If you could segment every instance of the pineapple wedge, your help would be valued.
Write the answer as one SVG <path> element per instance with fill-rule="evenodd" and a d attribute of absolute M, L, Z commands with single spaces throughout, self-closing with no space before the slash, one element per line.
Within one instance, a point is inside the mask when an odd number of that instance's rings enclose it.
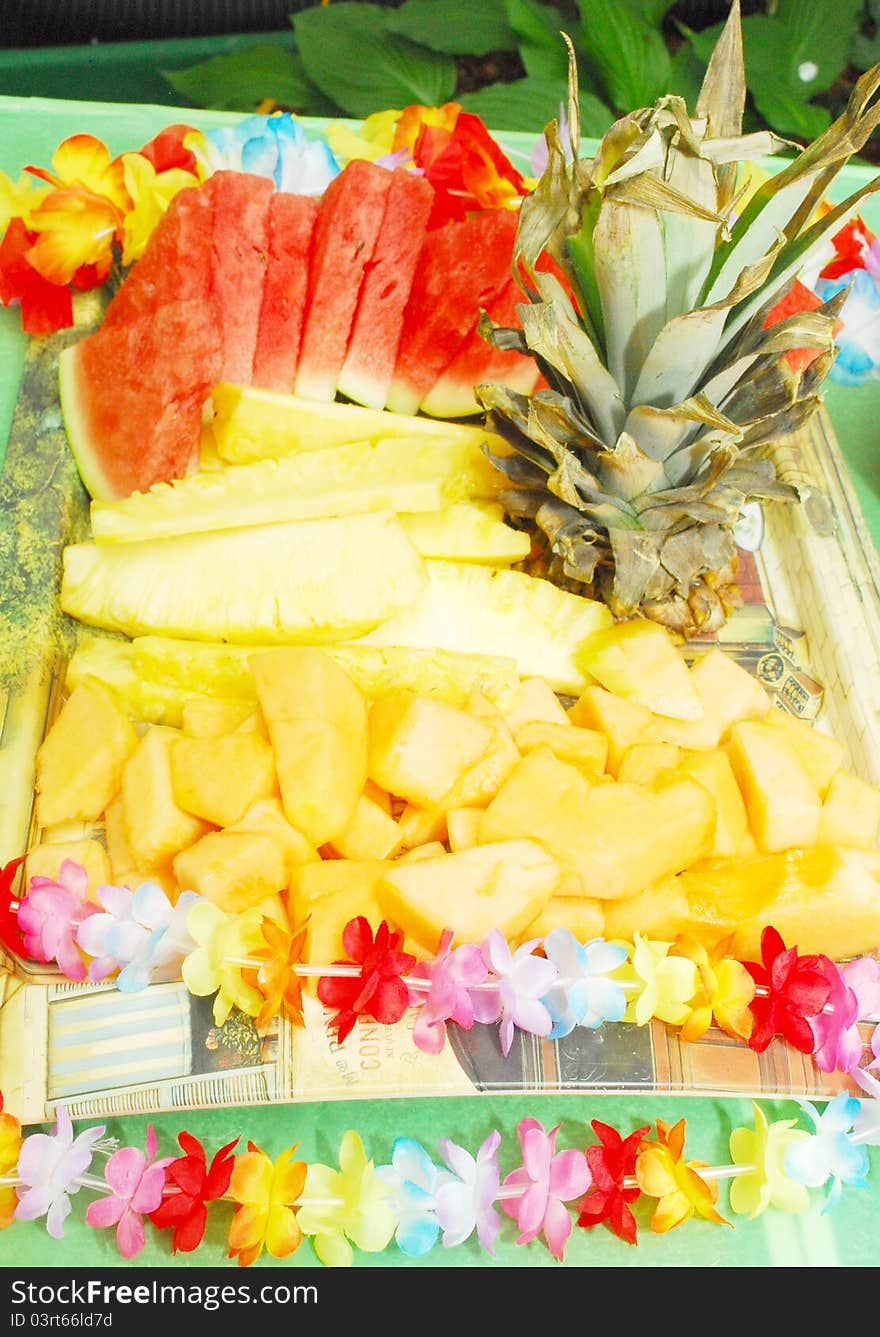
<path fill-rule="evenodd" d="M 475 442 L 414 437 L 351 443 L 316 452 L 297 454 L 196 473 L 113 502 L 94 501 L 91 506 L 92 535 L 97 542 L 132 542 L 182 534 L 376 512 L 433 512 L 469 498 L 491 498 L 497 495 L 504 481 Z"/>
<path fill-rule="evenodd" d="M 415 602 L 425 582 L 424 566 L 393 513 L 378 513 L 350 517 L 269 525 L 135 543 L 67 545 L 64 554 L 60 602 L 63 611 L 85 623 L 135 636 L 147 633 L 254 644 L 351 639 L 365 633 Z"/>
<path fill-rule="evenodd" d="M 504 520 L 502 507 L 497 503 L 476 501 L 463 501 L 434 512 L 426 511 L 399 516 L 409 539 L 421 555 L 428 558 L 508 566 L 525 559 L 530 552 L 531 540 L 525 532 L 514 528 Z"/>

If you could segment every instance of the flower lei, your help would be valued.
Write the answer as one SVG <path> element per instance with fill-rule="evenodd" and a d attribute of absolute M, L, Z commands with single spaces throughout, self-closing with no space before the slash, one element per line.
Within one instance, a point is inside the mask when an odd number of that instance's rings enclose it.
<path fill-rule="evenodd" d="M 58 1106 L 53 1131 L 24 1134 L 16 1117 L 0 1111 L 0 1228 L 42 1219 L 50 1236 L 61 1240 L 75 1194 L 90 1197 L 83 1216 L 88 1227 L 113 1230 L 120 1257 L 131 1261 L 145 1248 L 148 1228 L 170 1234 L 170 1252 L 192 1254 L 203 1245 L 210 1212 L 221 1200 L 235 1205 L 227 1230 L 228 1257 L 247 1268 L 265 1253 L 280 1261 L 293 1255 L 308 1237 L 317 1260 L 327 1266 L 351 1266 L 358 1252 L 377 1254 L 394 1244 L 406 1258 L 422 1258 L 436 1247 L 455 1248 L 472 1239 L 493 1259 L 506 1220 L 513 1224 L 518 1247 L 540 1241 L 561 1264 L 574 1230 L 604 1226 L 626 1244 L 637 1245 L 640 1227 L 661 1236 L 696 1216 L 711 1224 L 733 1225 L 719 1207 L 720 1185 L 727 1181 L 729 1212 L 754 1219 L 770 1209 L 794 1214 L 809 1210 L 811 1189 L 825 1191 L 824 1211 L 834 1207 L 845 1187 L 865 1187 L 870 1169 L 868 1147 L 880 1145 L 880 1081 L 865 1077 L 866 1101 L 841 1093 L 821 1109 L 802 1101 L 807 1128 L 792 1119 L 769 1120 L 759 1104 L 753 1103 L 753 1124 L 736 1128 L 729 1137 L 729 1163 L 712 1167 L 686 1154 L 686 1119 L 669 1124 L 662 1117 L 625 1135 L 599 1119 L 589 1121 L 594 1141 L 580 1128 L 573 1147 L 557 1148 L 562 1124 L 547 1130 L 536 1118 L 522 1118 L 517 1127 L 520 1163 L 501 1176 L 501 1132 L 493 1130 L 474 1153 L 446 1137 L 438 1139 L 436 1159 L 418 1139 L 394 1137 L 388 1162 L 375 1164 L 355 1130 L 342 1135 L 336 1165 L 301 1161 L 293 1144 L 274 1158 L 250 1140 L 241 1149 L 237 1137 L 212 1154 L 187 1130 L 177 1134 L 181 1154 L 157 1156 L 157 1137 L 149 1125 L 145 1147 L 113 1147 L 101 1125 L 75 1132 L 66 1108 Z M 101 1173 L 93 1168 L 97 1157 L 107 1157 Z"/>

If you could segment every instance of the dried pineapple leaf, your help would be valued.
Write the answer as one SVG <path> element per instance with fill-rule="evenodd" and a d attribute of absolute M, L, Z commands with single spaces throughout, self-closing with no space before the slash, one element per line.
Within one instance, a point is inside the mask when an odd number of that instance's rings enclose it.
<path fill-rule="evenodd" d="M 654 459 L 647 455 L 633 436 L 622 431 L 613 449 L 603 454 L 597 468 L 598 480 L 604 491 L 616 497 L 629 501 L 665 484 L 666 477 L 662 462 Z"/>
<path fill-rule="evenodd" d="M 726 435 L 739 439 L 742 431 L 737 424 L 718 410 L 705 396 L 698 395 L 666 409 L 641 404 L 630 411 L 624 429 L 635 437 L 647 455 L 656 460 L 668 461 L 692 433 L 696 424 L 717 429 L 719 441 Z"/>
<path fill-rule="evenodd" d="M 619 388 L 611 373 L 602 363 L 593 344 L 580 326 L 568 317 L 559 304 L 552 302 L 536 302 L 519 308 L 528 347 L 542 362 L 556 371 L 565 381 L 574 400 L 594 425 L 601 438 L 609 444 L 615 440 L 621 428 L 625 414 Z"/>
<path fill-rule="evenodd" d="M 740 0 L 733 0 L 730 13 L 720 37 L 713 50 L 695 107 L 696 115 L 707 120 L 708 134 L 713 138 L 737 136 L 741 133 L 747 90 L 742 41 Z M 732 199 L 736 188 L 736 167 L 732 164 L 719 172 L 718 205 L 722 208 Z"/>

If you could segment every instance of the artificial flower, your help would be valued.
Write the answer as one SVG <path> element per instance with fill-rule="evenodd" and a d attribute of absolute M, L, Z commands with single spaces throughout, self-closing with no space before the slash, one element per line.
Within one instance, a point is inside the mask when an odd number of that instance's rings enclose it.
<path fill-rule="evenodd" d="M 348 123 L 339 121 L 331 122 L 325 129 L 325 138 L 336 160 L 342 165 L 357 158 L 372 161 L 382 160 L 391 154 L 396 126 L 402 113 L 395 109 L 387 109 L 372 114 L 363 120 L 357 129 Z"/>
<path fill-rule="evenodd" d="M 352 1030 L 359 1016 L 364 1015 L 384 1024 L 392 1024 L 400 1020 L 409 1007 L 409 992 L 402 977 L 413 969 L 417 958 L 400 950 L 404 935 L 398 931 L 392 931 L 386 921 L 381 921 L 374 938 L 369 922 L 361 915 L 347 922 L 341 939 L 348 959 L 333 964 L 357 964 L 361 969 L 357 976 L 347 978 L 323 976 L 318 981 L 317 991 L 320 1002 L 337 1010 L 329 1025 L 337 1032 L 338 1042 L 342 1043 Z"/>
<path fill-rule="evenodd" d="M 515 1187 L 522 1190 L 521 1196 L 502 1199 L 502 1208 L 517 1224 L 519 1231 L 517 1244 L 528 1244 L 542 1233 L 552 1256 L 562 1263 L 564 1250 L 572 1229 L 572 1220 L 565 1204 L 582 1195 L 589 1187 L 591 1180 L 587 1159 L 582 1151 L 573 1149 L 556 1152 L 555 1147 L 559 1124 L 546 1134 L 542 1125 L 532 1117 L 520 1121 L 517 1130 L 523 1157 L 523 1165 L 507 1175 L 503 1182 L 505 1188 Z"/>
<path fill-rule="evenodd" d="M 55 1239 L 64 1238 L 63 1224 L 71 1209 L 70 1197 L 82 1188 L 81 1177 L 87 1173 L 92 1161 L 95 1145 L 105 1132 L 104 1126 L 95 1126 L 84 1130 L 75 1137 L 70 1116 L 64 1106 L 57 1106 L 55 1128 L 51 1134 L 35 1133 L 25 1138 L 21 1145 L 17 1168 L 20 1185 L 18 1191 L 19 1201 L 14 1214 L 16 1220 L 33 1221 L 45 1215 L 47 1232 Z"/>
<path fill-rule="evenodd" d="M 18 898 L 13 894 L 12 886 L 18 871 L 25 861 L 25 856 L 21 855 L 0 867 L 0 944 L 15 955 L 23 956 L 27 955 L 24 940 L 18 922 Z"/>
<path fill-rule="evenodd" d="M 17 916 L 27 955 L 36 961 L 45 962 L 55 961 L 67 978 L 74 981 L 82 981 L 86 975 L 86 966 L 76 944 L 76 936 L 79 926 L 86 917 L 98 911 L 97 903 L 87 900 L 88 877 L 85 869 L 73 860 L 63 859 L 57 880 L 42 876 L 32 876 L 27 893 L 21 900 Z"/>
<path fill-rule="evenodd" d="M 194 1251 L 202 1241 L 207 1223 L 207 1203 L 222 1198 L 228 1190 L 235 1162 L 232 1152 L 238 1143 L 238 1137 L 220 1148 L 213 1157 L 209 1168 L 205 1150 L 199 1140 L 185 1131 L 178 1133 L 178 1143 L 185 1154 L 171 1161 L 166 1170 L 165 1181 L 166 1192 L 158 1206 L 150 1213 L 150 1221 L 159 1229 L 172 1229 L 172 1253 Z"/>
<path fill-rule="evenodd" d="M 747 1168 L 731 1182 L 729 1194 L 730 1206 L 735 1213 L 755 1218 L 771 1207 L 790 1213 L 803 1213 L 809 1208 L 809 1195 L 806 1188 L 788 1175 L 784 1163 L 788 1149 L 796 1143 L 811 1138 L 807 1130 L 795 1127 L 795 1120 L 778 1120 L 770 1123 L 760 1106 L 753 1102 L 754 1128 L 740 1127 L 733 1130 L 729 1142 L 731 1160 L 734 1165 Z"/>
<path fill-rule="evenodd" d="M 57 188 L 72 187 L 105 198 L 114 204 L 119 213 L 124 211 L 131 204 L 125 188 L 123 167 L 120 158 L 112 158 L 106 145 L 96 137 L 83 132 L 64 139 L 57 147 L 51 160 L 54 172 L 28 164 L 26 171 Z"/>
<path fill-rule="evenodd" d="M 339 172 L 339 166 L 325 140 L 309 138 L 299 121 L 289 113 L 276 113 L 269 116 L 250 116 L 231 126 L 216 127 L 201 136 L 201 143 L 188 135 L 183 142 L 192 149 L 202 172 L 209 175 L 222 169 L 246 172 L 271 179 L 277 191 L 316 196 L 320 195 Z"/>
<path fill-rule="evenodd" d="M 851 275 L 853 270 L 864 269 L 880 277 L 880 240 L 867 226 L 861 216 L 855 215 L 829 239 L 834 255 L 820 270 L 819 277 L 824 280 L 833 280 Z"/>
<path fill-rule="evenodd" d="M 854 1068 L 850 1074 L 871 1099 L 860 1101 L 860 1107 L 853 1124 L 854 1138 L 860 1143 L 870 1146 L 880 1146 L 880 1081 L 866 1069 Z"/>
<path fill-rule="evenodd" d="M 696 965 L 699 976 L 699 991 L 689 1002 L 690 1012 L 681 1029 L 682 1039 L 691 1042 L 699 1040 L 714 1021 L 723 1030 L 739 1039 L 748 1040 L 753 1023 L 750 1005 L 755 993 L 755 983 L 743 964 L 727 954 L 731 944 L 731 937 L 723 939 L 712 950 L 688 935 L 678 935 L 672 950 L 674 954 L 684 956 Z"/>
<path fill-rule="evenodd" d="M 92 958 L 89 964 L 88 979 L 99 981 L 118 971 L 117 985 L 122 992 L 134 992 L 150 984 L 178 978 L 183 957 L 196 946 L 185 928 L 189 911 L 200 898 L 196 892 L 182 892 L 174 905 L 158 883 L 147 881 L 139 885 L 133 893 L 128 886 L 101 885 L 94 891 L 98 904 L 102 908 L 79 924 L 75 934 L 78 946 Z"/>
<path fill-rule="evenodd" d="M 860 1064 L 862 1053 L 862 1043 L 858 1028 L 860 1002 L 855 990 L 850 987 L 843 971 L 827 957 L 823 957 L 821 966 L 830 986 L 828 1000 L 823 1011 L 807 1019 L 814 1037 L 814 1061 L 819 1069 L 824 1072 L 847 1071 Z M 865 974 L 860 973 L 859 978 L 864 979 L 873 998 L 874 991 Z M 873 962 L 877 969 L 877 975 L 880 980 L 880 963 Z"/>
<path fill-rule="evenodd" d="M 810 1102 L 800 1102 L 813 1124 L 814 1133 L 788 1147 L 784 1159 L 784 1170 L 791 1178 L 808 1187 L 816 1188 L 829 1185 L 823 1212 L 830 1210 L 838 1201 L 843 1186 L 864 1187 L 867 1182 L 869 1159 L 867 1147 L 853 1143 L 851 1135 L 860 1112 L 861 1102 L 844 1091 L 829 1101 L 821 1115 Z"/>
<path fill-rule="evenodd" d="M 316 1255 L 327 1266 L 351 1266 L 354 1258 L 352 1244 L 366 1252 L 381 1252 L 395 1233 L 396 1219 L 390 1204 L 392 1189 L 379 1175 L 372 1161 L 368 1159 L 361 1138 L 350 1129 L 342 1137 L 339 1154 L 339 1169 L 315 1163 L 309 1165 L 306 1180 L 306 1200 L 300 1212 L 300 1223 L 303 1233 L 312 1236 Z"/>
<path fill-rule="evenodd" d="M 70 289 L 49 281 L 36 271 L 28 258 L 38 234 L 29 230 L 21 218 L 12 218 L 0 242 L 0 302 L 4 307 L 19 304 L 22 331 L 31 335 L 42 335 L 73 325 L 73 304 Z"/>
<path fill-rule="evenodd" d="M 837 354 L 829 372 L 830 379 L 845 385 L 860 385 L 880 376 L 880 288 L 877 277 L 863 267 L 835 279 L 819 279 L 815 284 L 817 295 L 822 301 L 826 301 L 845 289 L 849 289 L 840 316 L 840 325 L 836 338 Z"/>
<path fill-rule="evenodd" d="M 822 305 L 824 299 L 799 280 L 795 279 L 783 295 L 768 311 L 763 322 L 763 328 L 768 329 L 784 320 L 804 312 L 814 310 Z M 820 355 L 822 350 L 816 347 L 797 347 L 786 349 L 784 356 L 792 371 L 800 374 Z"/>
<path fill-rule="evenodd" d="M 264 1000 L 256 1021 L 258 1028 L 264 1027 L 271 1019 L 280 1014 L 288 1021 L 297 1026 L 303 1026 L 302 983 L 295 969 L 302 959 L 306 934 L 306 927 L 289 930 L 265 915 L 262 920 L 262 933 L 269 951 L 268 957 L 259 967 L 256 974 L 256 984 Z"/>
<path fill-rule="evenodd" d="M 598 938 L 581 945 L 570 931 L 560 927 L 551 931 L 542 942 L 545 955 L 556 967 L 557 979 L 541 1000 L 551 1015 L 553 1026 L 548 1038 L 555 1039 L 568 1035 L 579 1025 L 595 1030 L 604 1024 L 621 1021 L 626 1011 L 626 996 L 619 983 L 607 977 L 626 962 L 627 952 L 625 945 Z"/>
<path fill-rule="evenodd" d="M 18 1195 L 14 1186 L 2 1184 L 2 1179 L 16 1178 L 18 1161 L 22 1140 L 21 1125 L 17 1118 L 3 1110 L 3 1098 L 0 1092 L 0 1229 L 4 1229 L 12 1223 L 18 1201 Z"/>
<path fill-rule="evenodd" d="M 392 1191 L 390 1203 L 396 1219 L 395 1240 L 402 1252 L 410 1257 L 422 1257 L 432 1249 L 439 1238 L 440 1230 L 436 1207 L 436 1191 L 448 1174 L 435 1164 L 421 1143 L 409 1137 L 396 1137 L 393 1144 L 391 1163 L 377 1167 L 376 1174 Z"/>
<path fill-rule="evenodd" d="M 152 166 L 157 174 L 163 174 L 174 169 L 178 169 L 194 177 L 198 177 L 198 161 L 192 146 L 194 142 L 199 143 L 204 137 L 202 133 L 193 127 L 182 123 L 176 123 L 161 130 L 139 150 L 139 155 L 147 160 Z"/>
<path fill-rule="evenodd" d="M 197 186 L 200 182 L 194 173 L 175 167 L 158 173 L 150 160 L 141 154 L 129 153 L 122 156 L 125 184 L 133 206 L 124 214 L 122 240 L 122 263 L 127 266 L 142 256 L 153 231 L 174 197 L 184 188 Z"/>
<path fill-rule="evenodd" d="M 436 1191 L 437 1215 L 442 1231 L 442 1242 L 445 1247 L 454 1247 L 464 1242 L 475 1231 L 482 1247 L 492 1256 L 495 1252 L 495 1242 L 501 1226 L 501 1218 L 494 1205 L 498 1197 L 500 1182 L 498 1151 L 501 1141 L 501 1133 L 494 1129 L 483 1142 L 475 1157 L 450 1139 L 444 1137 L 438 1144 L 441 1155 L 450 1173 Z"/>
<path fill-rule="evenodd" d="M 277 1259 L 288 1258 L 302 1243 L 302 1230 L 295 1212 L 306 1181 L 307 1166 L 305 1162 L 295 1160 L 296 1145 L 279 1154 L 275 1161 L 249 1140 L 247 1152 L 236 1156 L 229 1184 L 229 1196 L 239 1205 L 229 1226 L 229 1257 L 236 1257 L 240 1266 L 249 1266 L 266 1250 Z"/>
<path fill-rule="evenodd" d="M 108 275 L 114 259 L 114 246 L 122 237 L 124 215 L 110 199 L 71 185 L 51 191 L 32 214 L 30 227 L 37 235 L 27 257 L 34 269 L 50 282 L 62 285 L 70 283 L 83 288 L 99 285 Z M 88 279 L 83 277 L 83 270 L 88 270 Z"/>
<path fill-rule="evenodd" d="M 801 1052 L 811 1053 L 815 1044 L 809 1018 L 819 1015 L 828 1000 L 831 987 L 818 955 L 799 956 L 795 947 L 787 948 L 777 930 L 770 925 L 763 930 L 761 938 L 761 963 L 744 962 L 758 989 L 750 1005 L 754 1022 L 748 1045 L 757 1052 L 763 1052 L 778 1033 Z"/>
<path fill-rule="evenodd" d="M 658 1201 L 651 1220 L 651 1229 L 656 1233 L 664 1233 L 681 1224 L 696 1213 L 705 1219 L 720 1224 L 730 1225 L 715 1209 L 718 1193 L 717 1186 L 701 1177 L 697 1171 L 705 1166 L 702 1162 L 684 1160 L 686 1121 L 682 1118 L 672 1127 L 659 1117 L 656 1121 L 656 1140 L 647 1139 L 643 1142 L 636 1158 L 635 1177 L 642 1192 Z"/>
<path fill-rule="evenodd" d="M 190 910 L 187 917 L 187 927 L 197 946 L 184 957 L 181 966 L 181 975 L 189 991 L 197 996 L 215 995 L 213 1010 L 214 1023 L 219 1026 L 225 1022 L 234 1006 L 250 1017 L 258 1015 L 263 1005 L 262 994 L 248 979 L 261 962 L 266 946 L 261 927 L 261 914 L 256 908 L 237 915 L 225 913 L 210 901 L 200 899 Z M 241 964 L 254 959 L 254 967 Z"/>
<path fill-rule="evenodd" d="M 411 151 L 415 166 L 434 187 L 435 195 L 428 226 L 437 227 L 449 221 L 462 221 L 469 211 L 516 207 L 528 190 L 524 179 L 489 133 L 479 115 L 460 111 L 451 129 L 444 126 L 423 124 Z"/>
<path fill-rule="evenodd" d="M 394 127 L 388 148 L 390 152 L 407 151 L 412 157 L 416 143 L 424 127 L 440 128 L 451 132 L 463 109 L 458 102 L 448 102 L 437 106 L 429 106 L 422 104 L 411 104 L 396 114 Z"/>
<path fill-rule="evenodd" d="M 614 1128 L 594 1118 L 590 1124 L 599 1141 L 599 1145 L 591 1145 L 586 1150 L 586 1158 L 592 1181 L 588 1192 L 579 1205 L 578 1226 L 589 1228 L 606 1220 L 614 1234 L 631 1245 L 637 1243 L 637 1224 L 630 1205 L 640 1196 L 641 1190 L 637 1184 L 625 1182 L 634 1178 L 636 1160 L 641 1146 L 650 1129 L 648 1125 L 639 1128 L 624 1139 Z"/>
<path fill-rule="evenodd" d="M 0 170 L 0 233 L 5 228 L 11 219 L 19 218 L 27 228 L 31 213 L 52 187 L 45 185 L 38 185 L 27 173 L 22 173 L 16 183 L 13 180 Z"/>
<path fill-rule="evenodd" d="M 465 1030 L 471 1029 L 475 1021 L 473 1000 L 469 991 L 483 984 L 488 977 L 489 969 L 478 946 L 466 943 L 452 949 L 454 935 L 451 930 L 443 930 L 437 952 L 432 960 L 418 962 L 410 974 L 409 982 L 417 979 L 429 982 L 430 989 L 413 988 L 410 982 L 409 1005 L 420 1008 L 413 1029 L 413 1040 L 417 1047 L 428 1053 L 440 1053 L 445 1045 L 448 1020 Z"/>
<path fill-rule="evenodd" d="M 500 1037 L 502 1053 L 506 1056 L 510 1052 L 515 1028 L 541 1036 L 549 1036 L 554 1019 L 542 1000 L 557 978 L 557 968 L 553 962 L 534 954 L 534 949 L 541 940 L 535 939 L 522 943 L 513 953 L 500 930 L 494 929 L 486 936 L 481 947 L 482 954 L 490 969 L 490 980 L 496 984 L 496 990 L 476 991 L 473 995 L 474 1013 L 477 1020 L 486 1023 L 500 1022 Z"/>
<path fill-rule="evenodd" d="M 654 1017 L 671 1025 L 682 1025 L 690 1014 L 690 1003 L 698 989 L 699 977 L 696 965 L 686 957 L 669 955 L 673 943 L 649 940 L 643 935 L 636 932 L 629 966 L 625 973 L 626 979 L 641 985 L 638 992 L 628 1003 L 624 1020 L 643 1026 Z"/>
<path fill-rule="evenodd" d="M 147 1129 L 145 1153 L 134 1147 L 120 1148 L 110 1156 L 105 1171 L 105 1181 L 111 1191 L 109 1195 L 98 1198 L 88 1205 L 85 1216 L 88 1225 L 99 1228 L 116 1225 L 116 1240 L 121 1257 L 129 1261 L 143 1249 L 145 1242 L 143 1217 L 155 1211 L 161 1200 L 166 1180 L 165 1171 L 174 1157 L 156 1158 L 156 1136 L 150 1124 Z"/>

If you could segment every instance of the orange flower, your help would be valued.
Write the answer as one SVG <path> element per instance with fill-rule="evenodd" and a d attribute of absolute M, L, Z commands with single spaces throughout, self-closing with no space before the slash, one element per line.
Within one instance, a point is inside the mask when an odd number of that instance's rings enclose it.
<path fill-rule="evenodd" d="M 462 110 L 461 104 L 449 102 L 437 107 L 432 107 L 419 104 L 413 104 L 405 108 L 398 118 L 391 146 L 392 153 L 407 149 L 412 153 L 423 126 L 433 126 L 452 131 Z"/>
<path fill-rule="evenodd" d="M 248 1266 L 258 1259 L 265 1248 L 274 1258 L 281 1259 L 293 1253 L 302 1242 L 302 1232 L 297 1221 L 295 1209 L 304 1187 L 307 1169 L 306 1163 L 293 1160 L 296 1145 L 281 1153 L 275 1161 L 253 1143 L 248 1141 L 248 1151 L 236 1157 L 228 1193 L 239 1205 L 228 1228 L 229 1258 L 236 1257 L 240 1266 Z"/>
<path fill-rule="evenodd" d="M 672 1128 L 660 1118 L 656 1119 L 657 1141 L 643 1141 L 636 1161 L 635 1176 L 642 1193 L 659 1200 L 651 1221 L 651 1229 L 656 1233 L 664 1233 L 684 1222 L 696 1213 L 705 1219 L 720 1224 L 731 1225 L 714 1208 L 718 1193 L 717 1186 L 704 1180 L 696 1171 L 706 1163 L 694 1161 L 685 1162 L 683 1158 L 686 1121 L 682 1118 Z"/>
<path fill-rule="evenodd" d="M 83 188 L 87 193 L 99 195 L 109 199 L 122 214 L 130 207 L 131 201 L 125 186 L 123 165 L 120 158 L 112 159 L 106 146 L 100 139 L 88 134 L 77 134 L 64 140 L 57 148 L 52 159 L 53 172 L 29 164 L 24 170 L 56 187 L 76 186 Z"/>
<path fill-rule="evenodd" d="M 291 932 L 264 915 L 262 922 L 262 932 L 271 953 L 270 958 L 257 971 L 257 987 L 266 1000 L 256 1019 L 257 1028 L 263 1027 L 281 1011 L 289 1022 L 299 1026 L 304 1025 L 302 1009 L 302 983 L 294 968 L 302 959 L 306 930 L 305 925 Z"/>
<path fill-rule="evenodd" d="M 86 188 L 74 185 L 60 187 L 50 192 L 31 216 L 31 229 L 39 235 L 26 257 L 34 269 L 50 282 L 62 285 L 72 282 L 83 267 L 94 267 L 94 283 L 104 282 L 113 262 L 113 244 L 121 235 L 123 216 L 119 208 L 108 197 L 94 193 Z"/>
<path fill-rule="evenodd" d="M 685 934 L 677 936 L 673 949 L 674 954 L 686 957 L 697 966 L 701 987 L 689 1004 L 691 1011 L 681 1029 L 681 1037 L 687 1041 L 699 1040 L 714 1021 L 723 1030 L 737 1038 L 747 1041 L 751 1034 L 753 1019 L 750 1004 L 755 995 L 755 983 L 743 964 L 727 954 L 732 942 L 732 935 L 722 940 L 710 951 L 704 944 Z"/>
<path fill-rule="evenodd" d="M 4 1177 L 13 1177 L 16 1173 L 22 1139 L 20 1122 L 12 1114 L 0 1112 L 0 1175 Z M 18 1202 L 18 1196 L 14 1186 L 0 1186 L 0 1229 L 4 1229 L 12 1223 Z M 0 1095 L 0 1111 L 3 1107 L 2 1095 Z"/>

